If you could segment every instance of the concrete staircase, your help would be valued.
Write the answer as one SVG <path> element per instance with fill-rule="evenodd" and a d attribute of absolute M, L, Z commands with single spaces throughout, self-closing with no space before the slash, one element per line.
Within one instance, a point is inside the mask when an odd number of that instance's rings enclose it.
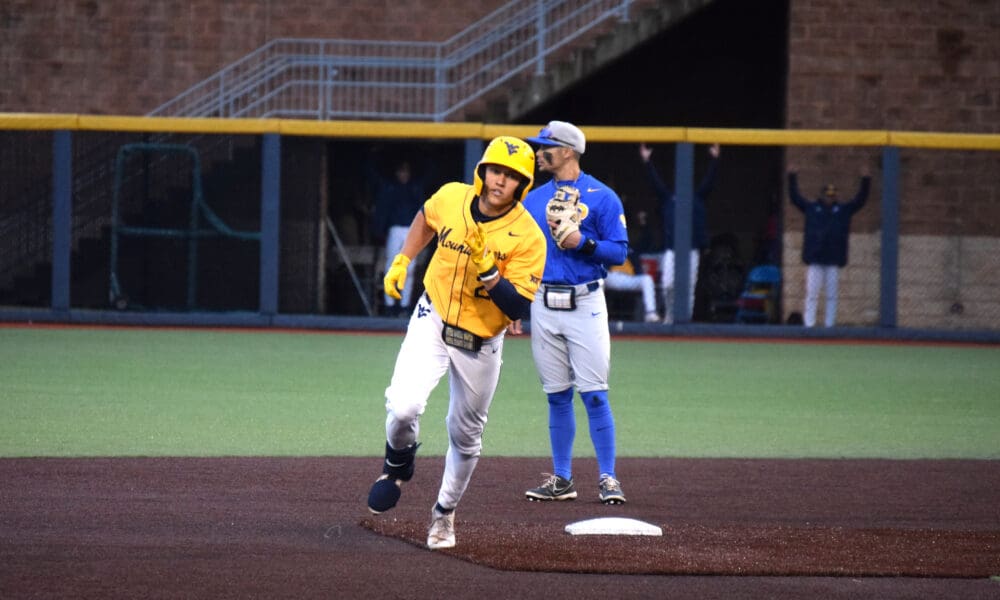
<path fill-rule="evenodd" d="M 674 26 L 699 10 L 711 4 L 714 0 L 639 0 L 633 4 L 631 9 L 632 17 L 600 32 L 586 43 L 569 49 L 548 67 L 543 75 L 534 76 L 508 91 L 507 95 L 489 101 L 485 120 L 491 122 L 513 122 L 587 77 L 607 66 L 649 40 Z"/>
<path fill-rule="evenodd" d="M 636 0 L 629 7 L 630 18 L 595 30 L 596 34 L 570 45 L 548 58 L 544 74 L 523 77 L 515 84 L 499 88 L 465 111 L 465 121 L 514 122 L 549 100 L 707 6 L 715 0 Z M 100 308 L 108 305 L 108 229 L 105 225 L 99 232 L 78 239 L 73 253 L 71 268 L 72 278 L 71 301 L 75 307 Z M 47 256 L 23 264 L 9 286 L 0 289 L 0 305 L 46 306 L 51 295 L 51 264 Z M 236 165 L 217 165 L 205 171 L 206 184 L 221 205 L 227 202 L 225 189 L 231 196 L 234 184 L 254 180 L 253 170 L 257 164 L 242 156 Z M 204 277 L 206 292 L 221 279 L 216 276 Z M 127 269 L 141 278 L 142 265 L 133 265 Z M 221 291 L 217 294 L 209 292 L 206 297 L 229 296 Z M 145 284 L 161 289 L 160 281 Z M 232 250 L 220 249 L 221 257 Z M 245 296 L 253 297 L 248 287 Z M 247 275 L 253 278 L 249 268 Z"/>

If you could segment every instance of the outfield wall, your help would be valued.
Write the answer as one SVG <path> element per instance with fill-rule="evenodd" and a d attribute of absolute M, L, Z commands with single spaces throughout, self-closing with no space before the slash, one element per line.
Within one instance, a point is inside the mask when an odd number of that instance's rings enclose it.
<path fill-rule="evenodd" d="M 845 272 L 841 322 L 846 326 L 890 330 L 902 327 L 1000 331 L 1000 305 L 993 287 L 1000 277 L 994 242 L 990 236 L 912 234 L 906 230 L 907 152 L 915 148 L 922 152 L 951 151 L 996 159 L 1000 135 L 875 131 L 810 131 L 627 127 L 586 127 L 589 143 L 631 151 L 637 141 L 676 145 L 675 180 L 692 182 L 694 169 L 693 145 L 717 142 L 727 146 L 824 147 L 866 152 L 879 157 L 881 165 L 867 210 L 881 218 L 878 233 L 858 232 L 853 240 L 853 263 Z M 259 169 L 249 174 L 260 181 L 240 205 L 257 215 L 261 236 L 256 297 L 245 307 L 218 307 L 242 322 L 277 323 L 284 312 L 278 292 L 299 289 L 294 277 L 288 280 L 289 260 L 281 253 L 301 237 L 311 238 L 322 230 L 319 223 L 299 220 L 300 231 L 281 234 L 286 204 L 300 202 L 299 193 L 287 194 L 281 173 L 297 166 L 281 150 L 293 140 L 320 138 L 449 140 L 464 145 L 464 164 L 456 172 L 470 174 L 486 140 L 503 133 L 526 137 L 535 133 L 539 125 L 516 125 L 248 120 L 177 119 L 70 115 L 0 115 L 0 132 L 51 132 L 51 167 L 51 187 L 50 204 L 51 228 L 43 237 L 51 238 L 51 295 L 40 308 L 49 308 L 51 319 L 75 320 L 74 310 L 96 308 L 75 306 L 71 296 L 70 256 L 80 241 L 74 227 L 74 170 L 72 137 L 95 131 L 249 136 L 260 139 Z M 794 230 L 784 234 L 784 314 L 790 313 L 801 294 Z M 682 207 L 690 201 L 690 186 L 679 185 Z M 968 218 L 989 221 L 990 214 L 971 210 Z M 212 316 L 191 314 L 191 322 L 211 322 Z M 326 315 L 300 309 L 291 311 L 306 317 Z M 8 211 L 5 221 L 20 214 Z M 121 313 L 107 320 L 122 320 Z M 175 315 L 183 312 L 155 310 Z M 989 171 L 975 176 L 990 177 Z"/>

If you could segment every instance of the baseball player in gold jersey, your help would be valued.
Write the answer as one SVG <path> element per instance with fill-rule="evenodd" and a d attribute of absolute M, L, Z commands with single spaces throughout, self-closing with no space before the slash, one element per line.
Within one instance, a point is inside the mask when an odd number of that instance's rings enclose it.
<path fill-rule="evenodd" d="M 427 546 L 432 549 L 454 547 L 454 511 L 467 486 L 480 456 L 483 430 L 499 378 L 503 341 L 508 323 L 527 317 L 544 268 L 547 243 L 535 221 L 520 203 L 533 183 L 535 156 L 528 143 L 514 137 L 499 137 L 491 141 L 475 169 L 473 185 L 455 182 L 445 184 L 423 205 L 410 226 L 402 251 L 396 256 L 383 281 L 386 293 L 398 298 L 405 281 L 407 264 L 437 235 L 437 246 L 423 280 L 426 292 L 415 305 L 385 395 L 387 412 L 385 458 L 381 475 L 371 487 L 367 507 L 376 515 L 397 505 L 402 483 L 413 477 L 420 421 L 430 394 L 446 371 L 449 376 L 450 399 L 446 423 L 449 442 L 443 475 L 428 534 Z"/>

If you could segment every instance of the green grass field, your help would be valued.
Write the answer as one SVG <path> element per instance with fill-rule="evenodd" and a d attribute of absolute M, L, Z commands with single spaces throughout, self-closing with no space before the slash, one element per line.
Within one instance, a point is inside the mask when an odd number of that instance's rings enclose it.
<path fill-rule="evenodd" d="M 58 328 L 0 328 L 0 456 L 61 456 L 380 455 L 384 444 L 384 395 L 402 335 L 210 330 Z M 775 343 L 613 338 L 611 392 L 621 456 L 768 457 L 1000 458 L 1000 346 Z M 503 375 L 485 434 L 486 455 L 548 456 L 547 406 L 532 364 L 528 339 L 523 336 L 507 340 Z M 443 420 L 447 405 L 447 381 L 442 379 L 422 420 L 423 455 L 443 454 L 446 446 Z M 577 456 L 592 456 L 584 412 L 578 402 Z"/>

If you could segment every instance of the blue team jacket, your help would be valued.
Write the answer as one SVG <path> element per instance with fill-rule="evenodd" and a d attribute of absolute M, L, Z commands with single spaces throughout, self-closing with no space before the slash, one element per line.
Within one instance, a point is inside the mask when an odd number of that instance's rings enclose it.
<path fill-rule="evenodd" d="M 825 201 L 821 198 L 811 201 L 800 196 L 796 173 L 788 173 L 788 186 L 791 203 L 805 214 L 805 223 L 802 256 L 803 263 L 810 264 L 844 267 L 848 261 L 848 241 L 852 216 L 865 205 L 870 188 L 870 177 L 863 177 L 858 192 L 850 202 L 842 203 Z"/>
<path fill-rule="evenodd" d="M 691 244 L 691 249 L 704 249 L 708 247 L 706 198 L 713 188 L 717 169 L 718 159 L 713 158 L 703 179 L 698 188 L 694 193 L 692 209 Z M 651 160 L 646 162 L 647 173 L 651 184 L 660 202 L 662 215 L 664 247 L 670 250 L 674 249 L 675 211 L 675 192 L 662 180 Z"/>

